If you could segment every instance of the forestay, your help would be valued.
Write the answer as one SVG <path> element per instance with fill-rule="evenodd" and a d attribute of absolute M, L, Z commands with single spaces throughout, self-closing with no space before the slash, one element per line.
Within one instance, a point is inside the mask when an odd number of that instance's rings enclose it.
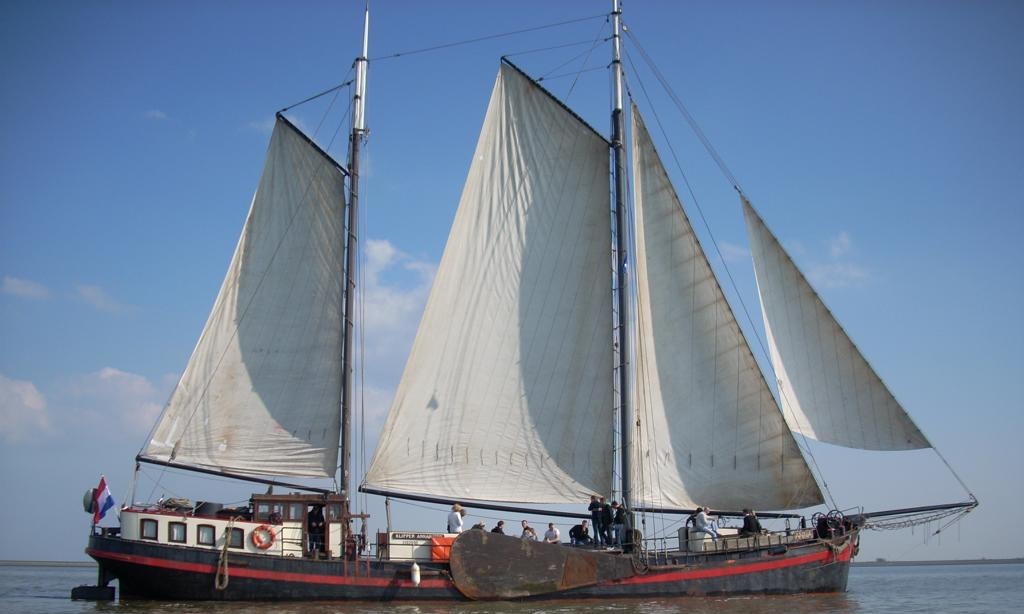
<path fill-rule="evenodd" d="M 636 230 L 637 342 L 636 408 L 642 432 L 635 437 L 636 463 L 646 475 L 637 488 L 637 503 L 660 507 L 691 508 L 703 504 L 719 509 L 763 508 L 768 509 L 792 509 L 818 504 L 824 499 L 779 411 L 775 401 L 724 296 L 635 106 L 633 110 L 633 159 Z"/>
<path fill-rule="evenodd" d="M 414 344 L 364 485 L 387 492 L 494 501 L 552 503 L 585 501 L 592 492 L 609 492 L 612 478 L 612 313 L 608 143 L 515 68 L 501 65 L 455 220 Z"/>
<path fill-rule="evenodd" d="M 336 469 L 340 426 L 342 253 L 344 189 L 343 171 L 285 120 L 277 120 L 260 182 L 227 274 L 197 346 L 141 457 L 241 475 L 331 477 Z"/>
<path fill-rule="evenodd" d="M 743 203 L 768 341 L 785 417 L 793 430 L 820 441 L 848 447 L 875 450 L 906 450 L 930 447 L 930 444 L 859 351 L 751 205 L 744 198 Z"/>

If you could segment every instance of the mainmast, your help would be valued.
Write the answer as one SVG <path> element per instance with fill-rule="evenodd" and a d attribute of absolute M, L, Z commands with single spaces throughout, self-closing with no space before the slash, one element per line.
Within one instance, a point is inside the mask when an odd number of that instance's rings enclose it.
<path fill-rule="evenodd" d="M 629 400 L 631 385 L 629 374 L 629 303 L 626 285 L 628 254 L 627 218 L 625 192 L 624 122 L 623 105 L 622 70 L 620 54 L 621 32 L 621 11 L 618 0 L 613 0 L 612 24 L 613 28 L 612 42 L 613 52 L 612 64 L 614 88 L 612 119 L 613 134 L 612 139 L 613 159 L 614 199 L 616 216 L 617 288 L 619 371 L 621 489 L 622 503 L 628 511 L 632 509 L 631 461 L 632 433 L 632 410 Z"/>
<path fill-rule="evenodd" d="M 369 10 L 367 5 L 364 15 L 362 54 L 355 60 L 355 84 L 353 100 L 353 121 L 350 139 L 350 153 L 349 162 L 350 190 L 347 222 L 346 269 L 346 281 L 344 315 L 344 345 L 342 361 L 343 377 L 343 387 L 341 413 L 341 453 L 339 457 L 339 470 L 341 482 L 341 494 L 347 501 L 351 491 L 352 427 L 352 411 L 354 324 L 354 302 L 358 245 L 359 162 L 361 145 L 366 133 L 364 116 L 368 43 Z"/>

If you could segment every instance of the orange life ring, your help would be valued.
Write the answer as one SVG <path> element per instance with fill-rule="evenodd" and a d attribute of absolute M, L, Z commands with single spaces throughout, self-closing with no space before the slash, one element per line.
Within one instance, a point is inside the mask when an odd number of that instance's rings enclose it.
<path fill-rule="evenodd" d="M 250 538 L 253 546 L 261 550 L 269 549 L 273 544 L 276 538 L 276 534 L 272 528 L 265 524 L 259 526 L 252 531 Z"/>

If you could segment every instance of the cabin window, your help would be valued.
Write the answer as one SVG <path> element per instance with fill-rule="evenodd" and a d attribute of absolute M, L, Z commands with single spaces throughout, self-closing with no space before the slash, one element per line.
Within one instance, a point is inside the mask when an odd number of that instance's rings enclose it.
<path fill-rule="evenodd" d="M 199 525 L 197 528 L 197 543 L 201 545 L 214 546 L 216 537 L 215 527 L 211 525 Z"/>
<path fill-rule="evenodd" d="M 340 504 L 331 504 L 327 506 L 327 521 L 336 521 L 341 519 L 341 508 Z"/>
<path fill-rule="evenodd" d="M 141 519 L 140 534 L 142 539 L 153 540 L 158 540 L 158 524 L 156 519 Z"/>
<path fill-rule="evenodd" d="M 256 504 L 255 513 L 255 520 L 259 522 L 267 522 L 273 524 L 279 524 L 284 518 L 285 506 L 280 503 L 275 503 L 261 502 Z"/>
<path fill-rule="evenodd" d="M 244 530 L 240 528 L 232 528 L 230 533 L 229 546 L 231 548 L 236 548 L 240 549 L 244 548 Z"/>
<path fill-rule="evenodd" d="M 186 524 L 179 522 L 170 522 L 168 525 L 168 542 L 185 543 L 187 535 Z"/>
<path fill-rule="evenodd" d="M 300 520 L 304 517 L 303 512 L 304 505 L 300 503 L 292 503 L 288 505 L 288 516 L 287 516 L 289 520 Z"/>

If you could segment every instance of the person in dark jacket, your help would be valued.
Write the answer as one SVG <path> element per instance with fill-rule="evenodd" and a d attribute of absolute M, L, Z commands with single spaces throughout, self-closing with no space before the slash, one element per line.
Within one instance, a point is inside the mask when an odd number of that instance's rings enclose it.
<path fill-rule="evenodd" d="M 316 505 L 309 509 L 307 516 L 308 546 L 311 553 L 315 556 L 324 552 L 325 526 L 325 520 L 322 506 Z"/>
<path fill-rule="evenodd" d="M 598 499 L 598 495 L 592 495 L 588 509 L 591 514 L 591 521 L 595 531 L 594 538 L 594 542 L 596 546 L 600 546 L 603 542 L 601 519 L 601 505 Z"/>
<path fill-rule="evenodd" d="M 762 528 L 756 515 L 751 509 L 747 508 L 744 511 L 743 525 L 740 532 L 740 536 L 744 537 L 761 534 Z"/>
<path fill-rule="evenodd" d="M 613 542 L 612 535 L 613 513 L 612 506 L 606 501 L 605 497 L 600 497 L 601 511 L 601 525 L 598 530 L 604 541 L 605 545 L 611 545 Z"/>
<path fill-rule="evenodd" d="M 588 520 L 584 520 L 580 523 L 572 527 L 569 532 L 570 544 L 574 546 L 591 544 L 593 541 L 589 534 Z"/>
<path fill-rule="evenodd" d="M 614 500 L 611 505 L 614 511 L 612 524 L 614 540 L 614 545 L 621 547 L 625 541 L 626 523 L 626 514 L 625 505 L 621 505 Z"/>
<path fill-rule="evenodd" d="M 499 520 L 491 531 L 492 533 L 505 534 L 503 529 L 504 525 L 504 520 Z"/>

